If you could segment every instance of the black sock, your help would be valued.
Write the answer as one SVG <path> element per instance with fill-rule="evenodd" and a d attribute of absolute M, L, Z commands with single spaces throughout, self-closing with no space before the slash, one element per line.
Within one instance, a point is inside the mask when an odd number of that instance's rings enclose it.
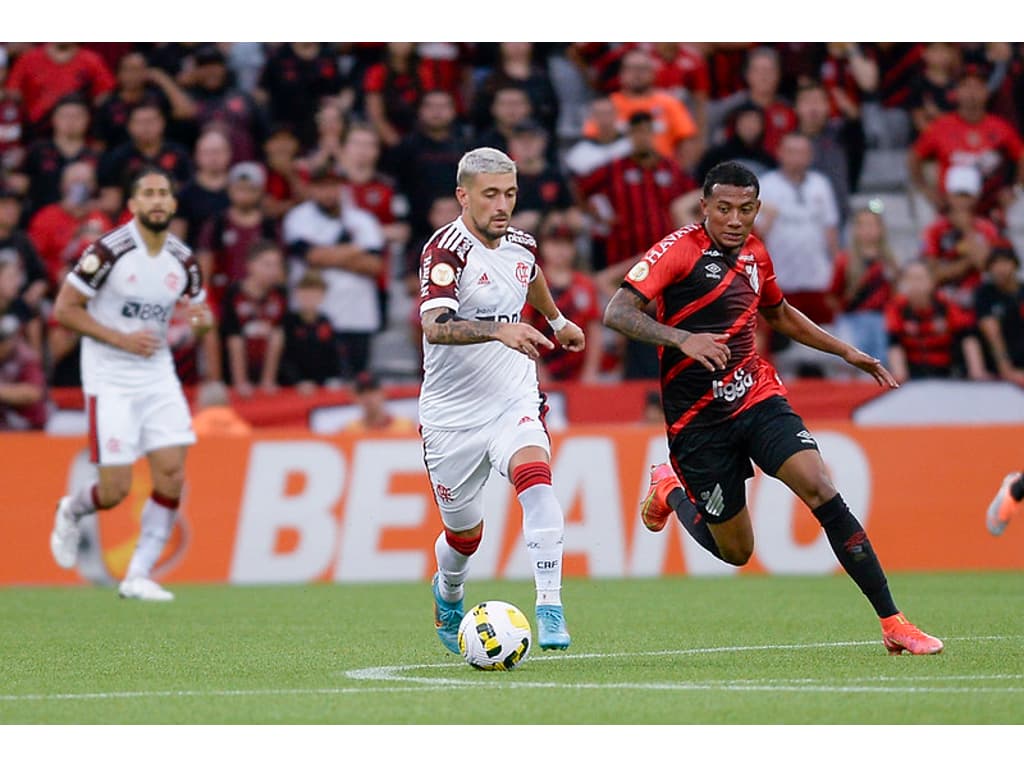
<path fill-rule="evenodd" d="M 682 488 L 676 488 L 670 492 L 667 498 L 669 505 L 675 512 L 682 525 L 696 542 L 718 559 L 722 559 L 716 543 L 705 520 L 693 503 L 691 502 Z"/>
<path fill-rule="evenodd" d="M 840 495 L 836 494 L 831 500 L 811 511 L 824 528 L 830 544 L 839 562 L 870 602 L 880 619 L 899 613 L 888 588 L 886 576 L 865 532 L 859 522 L 852 514 Z"/>
<path fill-rule="evenodd" d="M 1013 499 L 1018 502 L 1024 500 L 1024 472 L 1010 485 L 1009 490 L 1010 494 Z"/>

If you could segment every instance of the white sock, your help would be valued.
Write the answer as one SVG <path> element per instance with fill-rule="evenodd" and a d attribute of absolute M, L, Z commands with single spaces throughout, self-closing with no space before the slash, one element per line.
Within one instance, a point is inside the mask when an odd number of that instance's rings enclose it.
<path fill-rule="evenodd" d="M 448 602 L 456 602 L 462 599 L 464 595 L 464 584 L 468 574 L 470 556 L 462 554 L 450 546 L 446 539 L 446 535 L 443 530 L 435 541 L 435 554 L 440 577 L 438 585 L 438 590 L 442 599 Z"/>
<path fill-rule="evenodd" d="M 537 594 L 536 605 L 561 605 L 560 592 L 562 577 L 563 542 L 564 536 L 564 520 L 561 508 L 556 499 L 551 484 L 537 484 L 521 492 L 518 497 L 523 510 L 523 532 L 533 568 Z"/>
<path fill-rule="evenodd" d="M 126 578 L 134 578 L 138 577 L 149 578 L 152 570 L 163 550 L 173 526 L 176 510 L 158 503 L 151 498 L 146 503 L 142 511 L 140 536 L 128 569 Z"/>
<path fill-rule="evenodd" d="M 93 491 L 96 485 L 86 485 L 78 488 L 71 496 L 71 500 L 68 511 L 75 520 L 85 516 L 96 512 L 96 508 L 93 499 Z"/>

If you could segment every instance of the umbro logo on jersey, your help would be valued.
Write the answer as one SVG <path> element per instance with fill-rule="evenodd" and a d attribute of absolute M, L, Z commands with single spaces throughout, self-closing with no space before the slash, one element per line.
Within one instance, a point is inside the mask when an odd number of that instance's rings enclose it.
<path fill-rule="evenodd" d="M 705 276 L 710 279 L 720 280 L 721 278 L 722 267 L 716 263 L 705 264 Z"/>
<path fill-rule="evenodd" d="M 489 285 L 491 281 L 490 280 L 486 272 L 484 272 L 480 277 L 477 282 L 478 285 Z"/>

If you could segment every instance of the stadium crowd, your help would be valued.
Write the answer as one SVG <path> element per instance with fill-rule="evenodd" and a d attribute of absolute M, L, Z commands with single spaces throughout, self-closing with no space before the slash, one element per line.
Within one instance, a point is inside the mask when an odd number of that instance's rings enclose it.
<path fill-rule="evenodd" d="M 561 311 L 586 331 L 591 342 L 583 355 L 553 350 L 541 361 L 541 380 L 612 381 L 658 377 L 654 348 L 629 343 L 600 324 L 604 306 L 636 259 L 663 236 L 698 217 L 702 178 L 716 162 L 739 159 L 759 175 L 762 204 L 756 230 L 771 252 L 782 291 L 805 314 L 888 364 L 898 381 L 927 377 L 1002 379 L 1024 386 L 1024 288 L 1013 236 L 1013 209 L 1024 173 L 1024 46 L 1001 43 L 393 43 L 0 43 L 0 429 L 43 428 L 49 387 L 79 387 L 78 340 L 52 318 L 52 299 L 82 250 L 106 230 L 131 218 L 124 205 L 127 180 L 145 164 L 157 164 L 178 180 L 178 211 L 171 229 L 199 255 L 218 328 L 197 342 L 183 316 L 172 319 L 170 338 L 183 385 L 222 382 L 243 398 L 258 390 L 351 386 L 361 374 L 415 378 L 419 373 L 418 255 L 433 231 L 458 216 L 454 171 L 463 152 L 480 145 L 501 148 L 517 162 L 519 194 L 513 225 L 537 234 L 541 262 Z M 909 245 L 891 240 L 885 207 L 870 195 L 878 156 L 905 170 L 905 192 L 934 214 Z M 764 332 L 761 344 L 784 376 L 845 376 L 819 355 Z"/>

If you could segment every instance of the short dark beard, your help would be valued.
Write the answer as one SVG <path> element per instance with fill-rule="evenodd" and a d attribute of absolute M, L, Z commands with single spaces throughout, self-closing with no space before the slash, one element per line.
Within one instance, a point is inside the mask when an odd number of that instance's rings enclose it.
<path fill-rule="evenodd" d="M 164 221 L 153 221 L 144 214 L 140 213 L 137 216 L 138 222 L 145 228 L 154 234 L 158 234 L 166 230 L 170 225 L 172 217 L 168 216 Z"/>

